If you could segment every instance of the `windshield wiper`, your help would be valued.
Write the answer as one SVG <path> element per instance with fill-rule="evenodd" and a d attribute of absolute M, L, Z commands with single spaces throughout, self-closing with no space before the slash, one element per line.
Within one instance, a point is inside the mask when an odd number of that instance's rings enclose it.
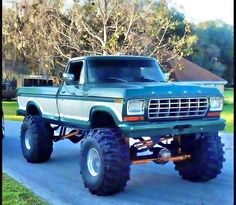
<path fill-rule="evenodd" d="M 122 82 L 126 82 L 127 83 L 129 81 L 119 78 L 114 77 L 110 77 L 107 79 L 120 81 Z"/>
<path fill-rule="evenodd" d="M 149 79 L 141 77 L 142 78 L 136 78 L 135 81 L 140 82 L 163 82 L 159 80 Z"/>

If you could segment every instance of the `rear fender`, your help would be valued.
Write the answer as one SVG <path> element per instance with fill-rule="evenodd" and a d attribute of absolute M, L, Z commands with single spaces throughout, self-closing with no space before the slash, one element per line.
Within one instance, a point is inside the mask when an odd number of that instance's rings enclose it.
<path fill-rule="evenodd" d="M 42 113 L 39 105 L 34 101 L 28 101 L 27 105 L 26 106 L 26 110 L 28 115 L 28 111 L 30 106 L 34 106 L 38 111 L 40 116 L 42 116 Z"/>

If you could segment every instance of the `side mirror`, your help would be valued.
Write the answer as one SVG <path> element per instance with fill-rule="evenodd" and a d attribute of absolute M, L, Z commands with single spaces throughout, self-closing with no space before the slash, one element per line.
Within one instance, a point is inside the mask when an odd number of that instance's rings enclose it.
<path fill-rule="evenodd" d="M 74 80 L 74 74 L 64 73 L 63 74 L 63 80 L 68 83 L 72 83 Z"/>
<path fill-rule="evenodd" d="M 170 73 L 164 73 L 164 76 L 167 82 L 169 79 Z"/>

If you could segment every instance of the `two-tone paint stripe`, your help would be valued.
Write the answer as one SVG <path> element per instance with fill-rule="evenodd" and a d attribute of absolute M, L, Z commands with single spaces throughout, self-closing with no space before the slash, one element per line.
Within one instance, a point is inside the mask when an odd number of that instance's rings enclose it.
<path fill-rule="evenodd" d="M 122 103 L 125 101 L 121 98 L 113 98 L 107 97 L 89 96 L 81 96 L 63 95 L 54 95 L 36 94 L 35 95 L 33 94 L 21 93 L 17 95 L 20 97 L 25 97 L 42 98 L 51 98 L 62 99 L 73 100 L 90 101 L 108 102 Z"/>

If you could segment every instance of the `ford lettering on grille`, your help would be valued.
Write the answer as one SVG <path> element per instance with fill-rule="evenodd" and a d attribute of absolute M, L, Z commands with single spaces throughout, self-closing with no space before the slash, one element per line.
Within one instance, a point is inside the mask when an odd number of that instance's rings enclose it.
<path fill-rule="evenodd" d="M 173 118 L 188 118 L 201 117 L 205 116 L 208 110 L 209 105 L 208 104 L 208 98 L 202 97 L 200 98 L 175 98 L 155 99 L 151 99 L 149 102 L 148 115 L 149 119 L 159 119 L 168 118 L 166 119 Z"/>

